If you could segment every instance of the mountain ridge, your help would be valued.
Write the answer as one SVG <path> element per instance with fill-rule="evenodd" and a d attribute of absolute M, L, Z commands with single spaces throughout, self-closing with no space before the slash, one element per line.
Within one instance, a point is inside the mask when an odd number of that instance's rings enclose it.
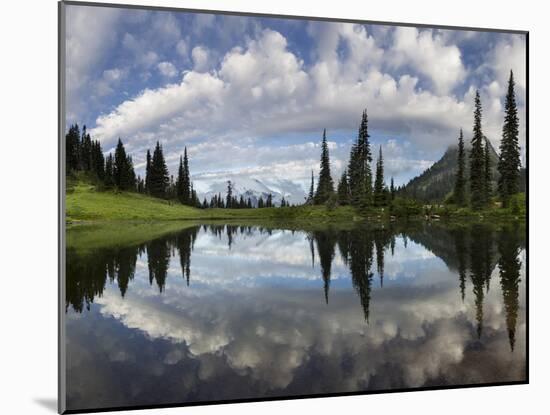
<path fill-rule="evenodd" d="M 455 179 L 458 161 L 458 145 L 453 145 L 448 147 L 440 159 L 419 175 L 410 180 L 404 187 L 400 188 L 398 192 L 401 196 L 410 197 L 421 200 L 425 202 L 441 202 L 452 193 L 455 183 Z M 489 143 L 489 151 L 491 163 L 492 185 L 493 190 L 496 188 L 498 173 L 497 169 L 498 155 L 490 141 L 486 141 Z M 465 148 L 466 158 L 466 178 L 469 174 L 469 162 L 470 148 Z"/>

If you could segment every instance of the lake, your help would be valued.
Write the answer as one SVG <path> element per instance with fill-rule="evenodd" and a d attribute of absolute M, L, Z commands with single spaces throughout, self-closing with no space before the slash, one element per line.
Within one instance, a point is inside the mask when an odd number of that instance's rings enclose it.
<path fill-rule="evenodd" d="M 72 228 L 67 231 L 66 321 L 67 409 L 169 404 L 241 399 L 526 381 L 526 274 L 525 227 L 522 223 L 503 226 L 414 222 L 379 225 L 353 224 L 333 226 L 318 225 L 311 229 L 280 229 L 266 226 L 211 223 L 155 232 L 153 224 L 150 239 L 116 242 L 116 229 Z"/>

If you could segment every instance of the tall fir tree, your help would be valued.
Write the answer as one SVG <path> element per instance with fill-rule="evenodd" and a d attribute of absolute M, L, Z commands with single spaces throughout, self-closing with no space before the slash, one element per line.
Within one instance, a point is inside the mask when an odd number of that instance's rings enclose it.
<path fill-rule="evenodd" d="M 150 178 L 151 162 L 151 154 L 149 149 L 148 148 L 146 155 L 146 159 L 145 180 L 145 192 L 150 194 L 150 190 L 151 186 L 150 182 L 151 176 Z"/>
<path fill-rule="evenodd" d="M 104 180 L 105 166 L 105 161 L 100 142 L 98 141 L 92 141 L 92 170 L 98 180 L 102 181 Z"/>
<path fill-rule="evenodd" d="M 69 131 L 66 135 L 66 173 L 69 174 L 79 170 L 80 166 L 79 160 L 80 150 L 80 132 L 78 124 L 74 124 L 69 127 Z"/>
<path fill-rule="evenodd" d="M 342 174 L 339 182 L 337 188 L 338 203 L 341 205 L 349 205 L 350 201 L 350 191 L 349 187 L 347 171 L 345 169 Z"/>
<path fill-rule="evenodd" d="M 380 145 L 379 151 L 379 155 L 376 166 L 376 170 L 374 188 L 374 204 L 377 206 L 383 206 L 385 203 L 384 178 L 383 157 L 382 152 L 382 148 Z"/>
<path fill-rule="evenodd" d="M 129 155 L 127 155 L 126 165 L 125 163 L 126 172 L 125 176 L 127 179 L 127 183 L 125 188 L 124 189 L 133 191 L 137 190 L 136 183 L 136 178 L 132 157 Z"/>
<path fill-rule="evenodd" d="M 484 181 L 484 151 L 483 140 L 484 138 L 481 125 L 482 119 L 482 109 L 479 91 L 476 91 L 475 100 L 473 135 L 471 141 L 470 164 L 470 195 L 472 208 L 476 209 L 480 209 L 486 204 L 486 195 Z"/>
<path fill-rule="evenodd" d="M 80 169 L 86 171 L 91 171 L 91 138 L 87 131 L 86 127 L 84 124 L 82 131 L 80 147 L 80 154 L 79 158 L 80 162 Z"/>
<path fill-rule="evenodd" d="M 189 169 L 189 163 L 187 151 L 186 146 L 184 149 L 184 153 L 182 169 L 181 197 L 182 203 L 187 204 L 192 204 L 192 197 L 190 176 Z"/>
<path fill-rule="evenodd" d="M 153 153 L 150 170 L 150 194 L 155 197 L 161 198 L 165 198 L 169 182 L 169 173 L 165 161 L 162 148 L 159 141 L 157 141 L 155 149 Z"/>
<path fill-rule="evenodd" d="M 516 101 L 514 89 L 515 85 L 514 77 L 512 71 L 510 71 L 507 94 L 505 100 L 505 115 L 501 141 L 499 149 L 500 153 L 497 168 L 499 173 L 498 188 L 498 192 L 502 201 L 503 207 L 508 207 L 511 196 L 519 192 L 520 176 L 520 168 L 521 164 L 520 159 L 519 134 L 519 121 Z"/>
<path fill-rule="evenodd" d="M 230 208 L 232 207 L 233 195 L 233 191 L 232 182 L 229 180 L 227 183 L 226 203 L 226 208 Z"/>
<path fill-rule="evenodd" d="M 130 190 L 131 186 L 131 178 L 129 174 L 128 161 L 128 157 L 125 150 L 124 145 L 119 137 L 115 151 L 113 171 L 114 184 L 121 190 Z"/>
<path fill-rule="evenodd" d="M 484 182 L 484 189 L 485 203 L 487 206 L 490 202 L 492 195 L 492 173 L 491 169 L 490 148 L 491 145 L 487 137 L 484 137 L 484 176 L 483 174 Z"/>
<path fill-rule="evenodd" d="M 465 152 L 463 132 L 461 128 L 458 140 L 457 165 L 457 170 L 455 182 L 454 193 L 454 197 L 455 203 L 459 206 L 464 206 L 466 202 L 466 187 L 465 156 L 466 158 Z"/>
<path fill-rule="evenodd" d="M 315 204 L 322 204 L 328 201 L 328 200 L 334 193 L 334 186 L 330 170 L 330 159 L 328 145 L 326 137 L 326 128 L 323 132 L 322 145 L 322 150 L 321 155 L 319 179 L 317 184 L 317 188 L 314 199 Z"/>
<path fill-rule="evenodd" d="M 362 118 L 359 129 L 357 141 L 353 144 L 350 152 L 350 156 L 348 170 L 351 201 L 354 206 L 364 206 L 370 204 L 372 197 L 372 173 L 370 164 L 372 161 L 368 130 L 368 120 L 367 111 L 363 110 Z"/>
<path fill-rule="evenodd" d="M 106 187 L 109 188 L 113 187 L 115 183 L 114 178 L 114 162 L 112 154 L 110 152 L 106 159 L 105 168 L 105 173 L 104 182 Z"/>
<path fill-rule="evenodd" d="M 183 159 L 181 155 L 180 156 L 180 157 L 178 169 L 178 173 L 176 181 L 176 193 L 177 197 L 180 202 L 180 203 L 184 204 L 183 193 L 183 175 L 184 177 L 183 168 Z"/>
<path fill-rule="evenodd" d="M 396 190 L 396 188 L 394 184 L 394 179 L 392 175 L 390 183 L 390 197 L 392 202 L 395 198 Z"/>
<path fill-rule="evenodd" d="M 312 169 L 311 174 L 311 182 L 307 200 L 306 202 L 307 204 L 311 204 L 314 203 L 315 190 L 314 187 L 314 174 Z"/>

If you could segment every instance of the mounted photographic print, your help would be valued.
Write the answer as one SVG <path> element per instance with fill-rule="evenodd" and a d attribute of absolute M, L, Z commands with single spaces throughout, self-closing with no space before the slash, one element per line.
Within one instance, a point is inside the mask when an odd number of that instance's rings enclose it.
<path fill-rule="evenodd" d="M 527 332 L 528 32 L 467 28 L 72 2 L 59 3 L 60 282 L 59 327 L 59 411 L 72 412 L 159 407 L 528 383 Z"/>

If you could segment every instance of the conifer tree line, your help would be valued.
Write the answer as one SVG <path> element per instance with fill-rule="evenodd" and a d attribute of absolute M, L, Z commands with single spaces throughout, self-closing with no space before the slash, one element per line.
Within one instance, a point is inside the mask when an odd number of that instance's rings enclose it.
<path fill-rule="evenodd" d="M 67 175 L 72 176 L 83 172 L 107 189 L 117 189 L 121 191 L 132 191 L 150 195 L 154 197 L 171 200 L 177 200 L 183 204 L 196 207 L 202 207 L 189 176 L 189 163 L 186 147 L 184 151 L 184 156 L 180 158 L 180 164 L 176 181 L 169 173 L 163 152 L 162 145 L 157 141 L 153 154 L 148 148 L 146 155 L 145 179 L 136 175 L 132 158 L 127 152 L 121 139 L 119 137 L 114 153 L 110 153 L 104 157 L 100 142 L 92 139 L 84 126 L 81 133 L 78 124 L 70 125 L 66 138 L 66 157 Z"/>
<path fill-rule="evenodd" d="M 105 161 L 99 141 L 92 140 L 84 125 L 81 133 L 78 124 L 70 125 L 68 133 L 66 135 L 66 159 L 67 173 L 73 173 L 77 171 L 84 171 L 90 173 L 100 180 L 104 180 L 105 176 Z"/>
<path fill-rule="evenodd" d="M 79 172 L 84 172 L 97 182 L 101 183 L 106 189 L 117 189 L 123 191 L 133 191 L 168 200 L 177 200 L 180 204 L 201 208 L 221 208 L 244 209 L 255 207 L 252 199 L 234 195 L 232 182 L 228 182 L 226 195 L 214 195 L 208 202 L 206 198 L 201 202 L 198 198 L 197 193 L 194 189 L 189 170 L 189 159 L 186 146 L 183 154 L 180 158 L 176 179 L 169 172 L 161 144 L 158 140 L 153 151 L 147 149 L 146 156 L 145 177 L 136 176 L 132 158 L 127 152 L 121 139 L 118 140 L 114 154 L 110 153 L 104 157 L 100 142 L 91 139 L 84 125 L 81 133 L 78 124 L 70 125 L 69 131 L 66 135 L 67 175 L 73 176 Z M 275 207 L 272 194 L 268 194 L 265 198 L 261 196 L 257 202 L 257 207 Z M 283 197 L 279 207 L 288 207 L 292 205 Z"/>
<path fill-rule="evenodd" d="M 320 170 L 316 188 L 313 173 L 312 174 L 310 189 L 305 203 L 317 205 L 326 204 L 350 205 L 361 208 L 372 206 L 385 206 L 391 203 L 397 190 L 393 183 L 393 176 L 391 180 L 391 189 L 386 185 L 384 177 L 384 166 L 382 150 L 380 145 L 373 184 L 372 169 L 371 171 L 372 154 L 369 139 L 367 110 L 363 111 L 356 141 L 351 146 L 348 166 L 343 172 L 335 189 L 331 174 L 331 168 L 330 157 L 326 134 L 326 128 L 323 132 L 321 148 Z"/>
<path fill-rule="evenodd" d="M 466 154 L 464 144 L 464 138 L 462 128 L 459 132 L 457 166 L 453 196 L 454 202 L 459 206 L 465 206 L 470 205 L 473 209 L 478 210 L 488 207 L 496 191 L 502 203 L 502 207 L 508 207 L 511 197 L 520 192 L 520 172 L 519 123 L 514 88 L 515 84 L 512 71 L 510 71 L 507 94 L 505 100 L 505 115 L 497 167 L 498 176 L 497 189 L 492 188 L 493 179 L 490 152 L 490 142 L 482 131 L 482 106 L 479 91 L 476 91 L 474 103 L 474 119 L 469 158 L 469 178 L 466 173 Z"/>

